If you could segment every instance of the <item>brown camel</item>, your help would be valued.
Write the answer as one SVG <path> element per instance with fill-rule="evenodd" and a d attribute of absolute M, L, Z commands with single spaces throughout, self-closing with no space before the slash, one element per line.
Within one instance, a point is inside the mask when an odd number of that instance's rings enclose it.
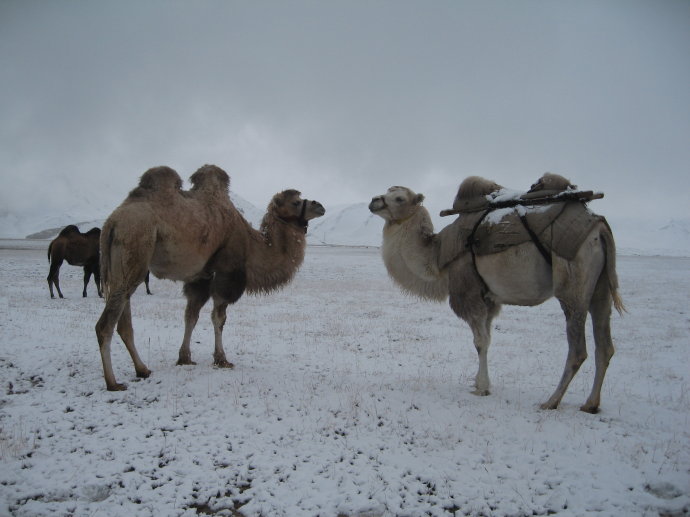
<path fill-rule="evenodd" d="M 596 373 L 591 393 L 581 410 L 595 414 L 599 409 L 601 388 L 609 361 L 614 352 L 610 330 L 610 319 L 612 303 L 619 312 L 625 310 L 617 292 L 617 277 L 615 269 L 615 244 L 610 230 L 603 218 L 598 219 L 583 237 L 583 241 L 572 259 L 566 259 L 553 252 L 545 255 L 542 247 L 530 240 L 491 254 L 479 255 L 472 251 L 474 242 L 448 242 L 459 237 L 450 225 L 439 234 L 435 234 L 429 213 L 421 204 L 424 196 L 404 187 L 391 187 L 387 193 L 372 199 L 370 210 L 384 219 L 382 253 L 384 262 L 391 277 L 404 291 L 428 299 L 442 301 L 448 298 L 453 311 L 471 327 L 479 357 L 479 368 L 476 378 L 474 395 L 488 395 L 490 391 L 487 357 L 492 319 L 499 313 L 502 304 L 531 306 L 540 304 L 554 296 L 559 300 L 565 315 L 569 351 L 561 381 L 552 395 L 541 407 L 546 410 L 557 408 L 570 382 L 587 356 L 585 340 L 585 323 L 588 311 L 592 318 L 596 351 Z M 487 195 L 501 187 L 477 176 L 464 181 L 459 193 L 475 191 L 473 195 Z M 555 241 L 563 230 L 554 226 L 546 229 L 541 237 L 544 242 Z M 459 250 L 448 262 L 440 259 L 441 251 L 449 247 Z M 533 190 L 549 187 L 553 177 L 548 175 L 544 181 L 533 186 Z M 486 220 L 480 225 L 497 224 Z M 565 232 L 565 240 L 571 237 Z"/>
<path fill-rule="evenodd" d="M 53 288 L 54 284 L 60 298 L 64 298 L 59 285 L 59 270 L 64 260 L 70 265 L 83 267 L 84 275 L 83 297 L 87 297 L 87 285 L 92 274 L 96 283 L 98 295 L 102 296 L 100 284 L 99 253 L 99 242 L 101 231 L 97 226 L 82 234 L 76 225 L 67 225 L 50 244 L 48 248 L 48 258 L 50 265 L 49 274 L 47 278 L 51 298 L 55 298 Z"/>
<path fill-rule="evenodd" d="M 215 334 L 214 365 L 225 368 L 233 366 L 226 358 L 222 343 L 222 332 L 226 317 L 227 306 L 236 302 L 246 290 L 249 294 L 268 293 L 290 282 L 304 259 L 308 221 L 325 213 L 323 206 L 315 201 L 304 200 L 297 190 L 286 190 L 273 196 L 259 230 L 254 230 L 231 203 L 228 192 L 230 179 L 222 169 L 213 165 L 204 165 L 191 176 L 192 188 L 188 191 L 182 190 L 182 180 L 173 169 L 166 167 L 151 168 L 141 176 L 139 185 L 110 216 L 103 227 L 101 267 L 106 304 L 96 327 L 107 390 L 126 390 L 126 385 L 116 382 L 111 363 L 110 346 L 115 325 L 133 360 L 137 377 L 146 378 L 151 373 L 139 357 L 134 344 L 131 316 L 130 297 L 149 269 L 156 277 L 182 281 L 187 302 L 184 334 L 177 365 L 196 364 L 191 361 L 190 340 L 201 309 L 209 298 L 213 299 L 212 320 Z"/>

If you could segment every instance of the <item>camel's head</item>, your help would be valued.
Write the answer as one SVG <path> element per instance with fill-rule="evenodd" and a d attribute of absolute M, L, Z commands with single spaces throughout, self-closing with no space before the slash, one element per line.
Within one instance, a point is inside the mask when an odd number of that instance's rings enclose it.
<path fill-rule="evenodd" d="M 417 194 L 408 188 L 400 186 L 394 186 L 388 189 L 387 193 L 373 198 L 369 206 L 371 212 L 384 218 L 387 222 L 398 223 L 403 221 L 413 216 L 424 199 L 424 194 Z"/>
<path fill-rule="evenodd" d="M 295 223 L 306 231 L 308 225 L 308 221 L 325 215 L 325 209 L 321 203 L 313 200 L 302 199 L 299 191 L 290 189 L 280 192 L 273 197 L 269 206 L 268 211 L 280 219 L 287 222 Z"/>

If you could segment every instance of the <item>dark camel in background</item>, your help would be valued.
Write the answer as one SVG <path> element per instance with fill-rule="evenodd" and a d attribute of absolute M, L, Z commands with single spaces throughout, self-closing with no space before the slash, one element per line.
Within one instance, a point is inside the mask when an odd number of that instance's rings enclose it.
<path fill-rule="evenodd" d="M 83 297 L 87 297 L 87 285 L 93 273 L 99 296 L 102 296 L 100 284 L 99 249 L 100 229 L 95 227 L 82 234 L 76 225 L 69 225 L 63 229 L 48 247 L 48 259 L 50 263 L 50 269 L 47 279 L 51 298 L 55 298 L 53 289 L 53 285 L 56 287 L 59 297 L 64 298 L 59 285 L 59 270 L 64 261 L 71 265 L 83 267 L 84 275 Z"/>
<path fill-rule="evenodd" d="M 83 267 L 84 277 L 83 297 L 87 297 L 87 286 L 91 276 L 93 274 L 99 297 L 102 297 L 100 273 L 100 260 L 99 245 L 101 230 L 95 227 L 82 234 L 76 225 L 67 225 L 50 244 L 48 248 L 48 259 L 50 263 L 50 269 L 47 277 L 51 298 L 55 298 L 53 288 L 54 284 L 60 298 L 64 298 L 59 285 L 59 270 L 65 260 L 70 265 Z M 147 294 L 152 294 L 149 287 L 149 275 L 148 272 L 144 280 Z"/>

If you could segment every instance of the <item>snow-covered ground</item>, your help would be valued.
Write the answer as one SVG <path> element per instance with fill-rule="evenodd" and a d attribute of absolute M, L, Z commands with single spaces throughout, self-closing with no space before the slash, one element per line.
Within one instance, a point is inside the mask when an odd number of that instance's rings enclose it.
<path fill-rule="evenodd" d="M 561 310 L 553 299 L 538 308 L 506 307 L 495 323 L 489 360 L 494 392 L 487 398 L 469 394 L 477 363 L 469 329 L 446 306 L 404 297 L 389 281 L 376 248 L 312 247 L 294 283 L 269 297 L 243 297 L 230 311 L 224 335 L 226 351 L 234 371 L 211 367 L 213 333 L 207 307 L 192 338 L 195 366 L 175 367 L 182 331 L 184 301 L 180 284 L 152 279 L 153 297 L 138 291 L 133 298 L 134 329 L 139 351 L 153 373 L 148 380 L 136 380 L 130 359 L 118 337 L 113 342 L 113 362 L 118 380 L 129 383 L 128 392 L 107 393 L 93 327 L 103 306 L 91 284 L 88 299 L 81 298 L 81 269 L 62 267 L 63 300 L 48 298 L 46 241 L 0 241 L 0 515 L 23 516 L 282 516 L 482 516 L 525 515 L 678 516 L 690 513 L 690 368 L 688 294 L 690 290 L 690 258 L 621 256 L 618 263 L 622 295 L 630 313 L 612 318 L 616 351 L 604 385 L 600 415 L 579 412 L 593 380 L 593 358 L 585 363 L 557 411 L 538 410 L 560 378 L 567 350 Z"/>

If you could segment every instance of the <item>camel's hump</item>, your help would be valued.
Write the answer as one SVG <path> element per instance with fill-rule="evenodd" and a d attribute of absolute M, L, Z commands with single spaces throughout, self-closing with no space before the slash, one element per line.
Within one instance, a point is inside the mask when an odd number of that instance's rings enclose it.
<path fill-rule="evenodd" d="M 81 233 L 79 229 L 76 225 L 69 225 L 62 229 L 58 235 L 59 237 L 62 236 L 67 236 L 76 234 L 77 235 Z"/>
<path fill-rule="evenodd" d="M 453 210 L 460 210 L 471 211 L 483 208 L 488 202 L 486 196 L 494 192 L 501 190 L 503 187 L 493 181 L 477 176 L 469 176 L 460 185 L 453 204 Z"/>
<path fill-rule="evenodd" d="M 199 168 L 190 178 L 190 180 L 193 186 L 191 190 L 219 191 L 227 193 L 228 189 L 229 189 L 230 179 L 228 175 L 224 170 L 217 166 L 208 164 Z"/>
<path fill-rule="evenodd" d="M 484 196 L 501 189 L 503 187 L 491 180 L 477 176 L 470 176 L 463 181 L 459 187 L 456 197 L 456 199 L 468 199 L 480 196 Z"/>
<path fill-rule="evenodd" d="M 548 191 L 559 192 L 571 189 L 577 189 L 577 186 L 572 184 L 570 180 L 560 175 L 547 172 L 535 183 L 530 187 L 529 193 L 535 192 Z"/>
<path fill-rule="evenodd" d="M 179 191 L 182 187 L 182 180 L 176 171 L 169 167 L 165 166 L 161 166 L 148 169 L 140 178 L 139 186 L 129 194 L 131 196 L 140 197 L 152 192 L 165 191 Z"/>

